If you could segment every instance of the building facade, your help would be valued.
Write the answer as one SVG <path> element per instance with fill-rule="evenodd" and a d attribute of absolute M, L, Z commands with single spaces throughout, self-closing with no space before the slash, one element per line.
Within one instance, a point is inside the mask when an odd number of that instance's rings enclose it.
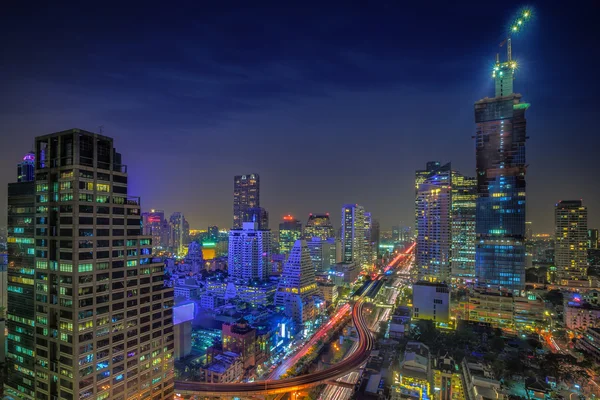
<path fill-rule="evenodd" d="M 522 95 L 513 93 L 513 81 L 516 62 L 510 60 L 496 63 L 493 74 L 495 81 L 495 98 L 483 98 L 475 103 L 477 200 L 476 221 L 476 276 L 478 283 L 505 288 L 514 291 L 519 291 L 525 288 L 525 232 L 526 210 L 526 124 L 525 113 L 530 104 L 521 102 Z"/>
<path fill-rule="evenodd" d="M 17 182 L 30 182 L 34 181 L 35 163 L 35 153 L 29 151 L 23 158 L 21 162 L 17 164 Z"/>
<path fill-rule="evenodd" d="M 229 233 L 228 266 L 229 277 L 241 283 L 246 283 L 253 280 L 266 280 L 270 274 L 271 266 L 271 231 L 267 229 L 259 229 L 257 222 L 244 222 L 241 229 L 232 229 Z"/>
<path fill-rule="evenodd" d="M 357 204 L 347 204 L 342 209 L 342 224 L 341 229 L 342 251 L 342 262 L 353 262 L 362 268 L 364 262 L 363 258 L 364 240 L 364 212 L 365 214 L 364 207 Z"/>
<path fill-rule="evenodd" d="M 252 207 L 245 210 L 243 218 L 243 222 L 257 222 L 259 229 L 269 229 L 269 214 L 267 210 L 261 207 Z"/>
<path fill-rule="evenodd" d="M 164 210 L 156 210 L 152 209 L 151 211 L 142 213 L 143 229 L 143 234 L 152 237 L 153 250 L 165 250 L 170 247 L 171 235 L 171 227 L 169 223 L 165 218 Z"/>
<path fill-rule="evenodd" d="M 32 329 L 36 345 L 31 348 L 16 347 L 8 352 L 32 385 L 35 381 L 35 395 L 23 386 L 7 384 L 7 394 L 17 397 L 41 399 L 64 399 L 87 398 L 123 400 L 151 397 L 166 399 L 173 397 L 173 365 L 174 337 L 172 320 L 173 290 L 164 286 L 164 264 L 151 261 L 151 238 L 141 236 L 141 220 L 139 199 L 128 196 L 126 169 L 110 138 L 78 129 L 74 129 L 35 138 L 35 201 L 35 319 L 31 319 L 9 304 L 8 319 L 32 327 L 27 330 L 8 328 L 13 338 L 31 337 Z M 19 363 L 23 353 L 36 358 L 33 370 Z"/>
<path fill-rule="evenodd" d="M 241 229 L 244 221 L 244 216 L 247 210 L 250 208 L 260 207 L 260 179 L 258 174 L 250 174 L 246 175 L 234 176 L 234 189 L 233 212 L 233 229 Z M 267 229 L 264 226 L 263 229 Z"/>
<path fill-rule="evenodd" d="M 326 273 L 339 261 L 337 256 L 340 245 L 340 242 L 334 238 L 324 239 L 317 237 L 312 237 L 311 239 L 307 239 L 307 244 L 316 273 Z"/>
<path fill-rule="evenodd" d="M 420 185 L 417 198 L 418 216 L 418 229 L 416 253 L 416 263 L 419 280 L 424 280 L 432 282 L 443 282 L 448 280 L 451 274 L 450 265 L 450 252 L 452 243 L 451 230 L 451 199 L 452 191 L 448 178 L 442 175 L 434 175 Z"/>
<path fill-rule="evenodd" d="M 176 212 L 171 215 L 169 222 L 170 226 L 171 239 L 170 241 L 171 247 L 173 252 L 179 255 L 184 255 L 186 252 L 186 248 L 190 241 L 190 233 L 189 224 L 182 212 Z"/>
<path fill-rule="evenodd" d="M 431 320 L 437 323 L 448 323 L 450 319 L 450 290 L 447 284 L 440 283 L 418 282 L 413 285 L 413 319 Z"/>
<path fill-rule="evenodd" d="M 558 201 L 555 207 L 555 256 L 556 278 L 559 283 L 567 284 L 571 281 L 582 280 L 586 280 L 588 264 L 587 256 L 588 250 L 587 209 L 580 200 Z"/>

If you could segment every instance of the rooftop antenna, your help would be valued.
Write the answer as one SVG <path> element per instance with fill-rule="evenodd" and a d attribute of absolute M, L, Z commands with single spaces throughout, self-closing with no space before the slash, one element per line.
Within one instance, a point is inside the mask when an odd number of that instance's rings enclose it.
<path fill-rule="evenodd" d="M 101 125 L 97 128 L 99 129 L 99 134 L 103 134 L 104 127 L 105 126 Z"/>

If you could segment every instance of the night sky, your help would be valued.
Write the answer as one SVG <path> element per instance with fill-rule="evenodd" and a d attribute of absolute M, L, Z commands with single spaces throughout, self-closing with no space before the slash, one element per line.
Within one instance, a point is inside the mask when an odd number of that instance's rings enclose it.
<path fill-rule="evenodd" d="M 374 0 L 339 2 L 189 2 L 144 2 L 137 6 L 106 2 L 82 3 L 64 7 L 17 2 L 4 5 L 0 27 L 0 210 L 6 210 L 6 184 L 16 180 L 16 163 L 30 150 L 35 136 L 76 127 L 97 132 L 101 125 L 105 135 L 112 136 L 130 171 L 130 194 L 142 196 L 142 207 L 184 212 L 193 229 L 214 225 L 231 227 L 233 175 L 256 172 L 261 176 L 261 205 L 269 210 L 273 229 L 285 213 L 292 213 L 305 223 L 308 212 L 330 212 L 337 228 L 342 203 L 362 203 L 385 228 L 414 221 L 414 170 L 423 168 L 427 160 L 449 161 L 464 174 L 475 175 L 473 102 L 494 93 L 490 71 L 507 26 L 524 3 L 509 1 L 411 2 Z M 560 199 L 582 199 L 589 208 L 590 227 L 600 227 L 598 160 L 600 156 L 598 53 L 600 38 L 597 26 L 600 6 L 592 1 L 534 3 L 534 20 L 513 42 L 513 56 L 521 63 L 514 86 L 532 106 L 528 111 L 528 217 L 537 232 L 552 230 L 554 203 Z"/>

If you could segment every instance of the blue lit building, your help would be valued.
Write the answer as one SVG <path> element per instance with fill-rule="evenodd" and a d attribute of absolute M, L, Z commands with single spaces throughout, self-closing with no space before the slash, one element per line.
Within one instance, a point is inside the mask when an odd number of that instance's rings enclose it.
<path fill-rule="evenodd" d="M 483 98 L 475 103 L 477 192 L 476 215 L 476 257 L 475 270 L 478 283 L 514 291 L 523 290 L 525 285 L 525 265 L 526 171 L 525 143 L 527 138 L 525 113 L 530 104 L 520 102 L 522 95 L 513 93 L 513 81 L 516 62 L 511 59 L 509 54 L 508 60 L 504 62 L 497 61 L 493 74 L 495 81 L 495 98 Z"/>
<path fill-rule="evenodd" d="M 18 177 L 17 182 L 30 182 L 34 181 L 35 165 L 35 155 L 33 152 L 29 152 L 24 156 L 22 161 L 17 164 L 17 173 Z"/>

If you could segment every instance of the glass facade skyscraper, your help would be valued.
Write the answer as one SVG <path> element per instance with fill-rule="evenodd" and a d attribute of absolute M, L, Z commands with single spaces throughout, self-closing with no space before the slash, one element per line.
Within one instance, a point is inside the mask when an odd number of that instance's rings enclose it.
<path fill-rule="evenodd" d="M 466 177 L 454 171 L 452 173 L 452 209 L 451 213 L 452 223 L 451 270 L 452 278 L 463 281 L 473 279 L 475 275 L 475 232 L 476 206 L 477 192 L 476 179 L 472 177 Z"/>
<path fill-rule="evenodd" d="M 342 224 L 341 228 L 342 252 L 342 262 L 354 262 L 357 266 L 361 267 L 364 262 L 363 258 L 364 240 L 364 229 L 365 225 L 364 220 L 364 207 L 357 204 L 347 204 L 342 209 Z"/>
<path fill-rule="evenodd" d="M 278 238 L 279 250 L 280 254 L 288 255 L 297 240 L 301 239 L 302 235 L 302 226 L 301 222 L 290 215 L 285 215 L 283 221 L 279 225 Z"/>
<path fill-rule="evenodd" d="M 530 104 L 521 102 L 522 95 L 512 92 L 514 73 L 517 64 L 510 60 L 496 63 L 493 74 L 495 81 L 495 98 L 483 98 L 475 103 L 477 195 L 476 224 L 476 277 L 479 283 L 514 291 L 524 290 L 525 284 L 525 253 L 526 189 L 526 124 L 525 113 Z"/>
<path fill-rule="evenodd" d="M 331 221 L 328 213 L 324 214 L 310 214 L 307 222 L 305 227 L 303 237 L 309 240 L 314 237 L 320 238 L 324 240 L 335 237 L 335 232 Z"/>

